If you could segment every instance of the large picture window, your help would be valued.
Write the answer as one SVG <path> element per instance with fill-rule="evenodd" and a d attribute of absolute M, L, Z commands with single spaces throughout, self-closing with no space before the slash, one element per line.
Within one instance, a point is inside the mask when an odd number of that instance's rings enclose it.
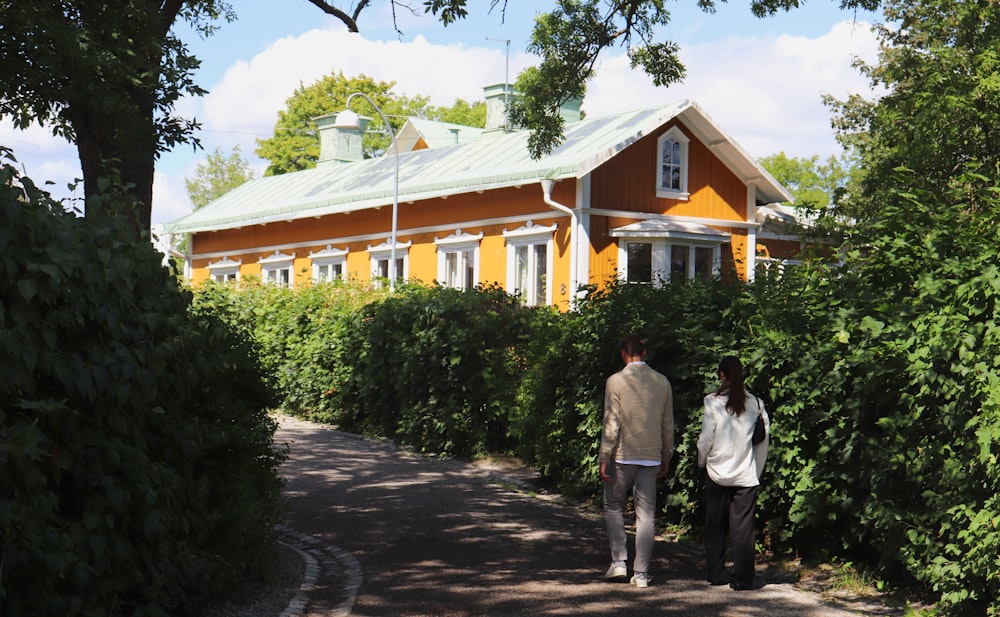
<path fill-rule="evenodd" d="M 662 135 L 658 141 L 657 182 L 657 196 L 666 198 L 687 199 L 689 195 L 688 190 L 688 173 L 689 163 L 688 150 L 689 138 L 675 126 Z"/>
<path fill-rule="evenodd" d="M 512 231 L 505 230 L 503 234 L 507 243 L 507 272 L 506 291 L 518 296 L 523 304 L 529 306 L 552 305 L 552 287 L 550 276 L 553 265 L 553 239 L 556 226 L 537 226 L 530 224 Z"/>
<path fill-rule="evenodd" d="M 475 287 L 479 280 L 479 250 L 480 242 L 483 237 L 482 233 L 476 235 L 464 233 L 458 229 L 455 234 L 441 239 L 434 238 L 438 256 L 438 281 L 448 287 L 467 290 Z"/>
<path fill-rule="evenodd" d="M 704 246 L 678 243 L 663 239 L 626 240 L 620 252 L 620 273 L 627 282 L 640 283 L 654 283 L 692 280 L 697 277 L 710 278 L 716 274 L 721 253 L 721 245 Z"/>
<path fill-rule="evenodd" d="M 704 225 L 687 222 L 668 220 L 648 220 L 611 230 L 610 235 L 619 239 L 618 275 L 625 281 L 635 283 L 656 283 L 693 280 L 698 277 L 709 278 L 719 273 L 723 244 L 729 243 L 729 234 Z"/>

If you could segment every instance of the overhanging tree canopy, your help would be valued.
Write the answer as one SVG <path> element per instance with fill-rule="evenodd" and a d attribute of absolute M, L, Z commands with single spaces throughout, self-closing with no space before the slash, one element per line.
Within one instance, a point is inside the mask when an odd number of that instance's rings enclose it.
<path fill-rule="evenodd" d="M 174 103 L 184 94 L 202 95 L 205 91 L 194 83 L 192 73 L 199 63 L 170 29 L 179 17 L 191 23 L 199 32 L 210 34 L 217 19 L 233 20 L 235 16 L 229 4 L 218 0 L 152 2 L 148 0 L 37 2 L 0 1 L 0 117 L 10 118 L 18 129 L 37 123 L 77 144 L 84 178 L 84 192 L 88 198 L 96 194 L 100 176 L 118 176 L 141 206 L 126 214 L 134 219 L 137 230 L 149 230 L 154 162 L 158 155 L 181 143 L 198 142 L 192 135 L 197 123 L 174 114 Z"/>

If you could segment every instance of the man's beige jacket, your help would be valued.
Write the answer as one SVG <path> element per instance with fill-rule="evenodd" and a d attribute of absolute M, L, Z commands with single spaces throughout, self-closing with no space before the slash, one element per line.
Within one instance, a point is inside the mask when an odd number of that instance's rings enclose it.
<path fill-rule="evenodd" d="M 650 461 L 669 462 L 674 450 L 674 423 L 672 401 L 672 388 L 667 378 L 642 362 L 635 362 L 629 364 L 606 380 L 603 433 L 600 447 L 599 462 L 604 463 L 611 461 Z"/>

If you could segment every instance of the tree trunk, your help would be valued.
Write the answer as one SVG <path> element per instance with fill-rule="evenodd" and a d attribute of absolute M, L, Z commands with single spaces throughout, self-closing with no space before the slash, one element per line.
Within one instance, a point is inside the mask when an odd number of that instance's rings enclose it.
<path fill-rule="evenodd" d="M 86 216 L 109 215 L 126 217 L 139 238 L 148 238 L 150 231 L 154 168 L 157 151 L 152 96 L 140 94 L 132 97 L 114 113 L 103 113 L 86 104 L 72 106 L 71 113 L 84 180 L 85 212 Z"/>

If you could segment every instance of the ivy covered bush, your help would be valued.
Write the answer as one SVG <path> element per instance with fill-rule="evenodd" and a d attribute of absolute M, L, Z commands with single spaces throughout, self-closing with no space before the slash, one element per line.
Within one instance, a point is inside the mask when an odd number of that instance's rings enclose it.
<path fill-rule="evenodd" d="M 1000 273 L 998 269 L 1000 202 L 991 191 L 971 206 L 963 189 L 947 197 L 917 190 L 897 191 L 887 189 L 875 197 L 880 217 L 852 228 L 841 261 L 780 283 L 788 312 L 783 320 L 753 319 L 761 368 L 771 358 L 768 380 L 780 411 L 776 450 L 778 454 L 766 487 L 772 531 L 800 552 L 836 555 L 871 564 L 890 580 L 911 579 L 935 595 L 948 615 L 1000 615 L 1000 466 L 1000 383 L 996 373 L 1000 358 Z"/>
<path fill-rule="evenodd" d="M 510 424 L 520 377 L 530 360 L 525 356 L 525 346 L 553 313 L 548 309 L 524 309 L 515 297 L 494 286 L 465 291 L 438 287 L 411 286 L 382 302 L 368 305 L 358 314 L 343 341 L 342 352 L 355 360 L 338 386 L 345 424 L 361 428 L 373 421 L 375 428 L 427 451 L 455 455 L 467 455 L 511 450 Z"/>
<path fill-rule="evenodd" d="M 273 446 L 274 423 L 265 412 L 273 402 L 249 340 L 230 329 L 213 312 L 191 310 L 190 297 L 161 263 L 162 256 L 114 221 L 70 215 L 7 165 L 0 170 L 0 466 L 0 614 L 7 616 L 160 616 L 189 614 L 200 599 L 226 589 L 252 575 L 270 545 L 280 481 L 277 472 L 283 454 Z M 116 199 L 112 181 L 105 199 Z"/>

